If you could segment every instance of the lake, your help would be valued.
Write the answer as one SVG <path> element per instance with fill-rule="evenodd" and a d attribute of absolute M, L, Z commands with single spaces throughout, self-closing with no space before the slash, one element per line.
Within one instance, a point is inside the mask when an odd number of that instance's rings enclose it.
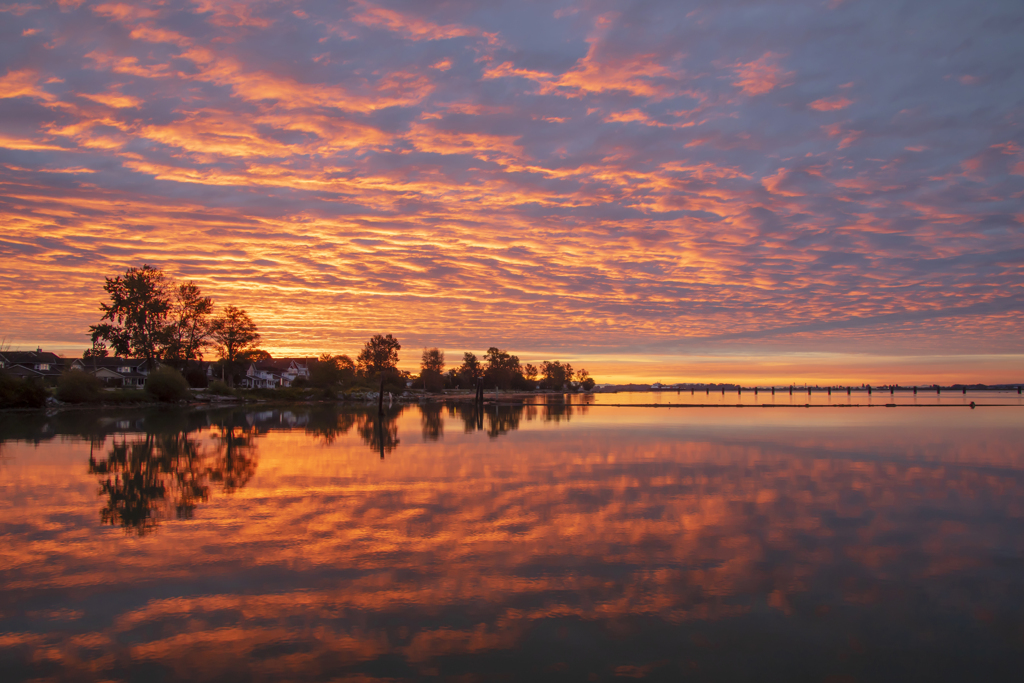
<path fill-rule="evenodd" d="M 646 403 L 645 395 L 616 395 L 501 406 L 394 406 L 382 420 L 363 410 L 331 405 L 0 414 L 0 676 L 4 681 L 555 680 L 833 681 L 1016 680 L 1024 657 L 1024 416 L 1016 394 L 1003 396 L 1007 405 L 972 408 L 953 402 L 890 408 L 797 407 L 618 407 L 609 403 Z"/>

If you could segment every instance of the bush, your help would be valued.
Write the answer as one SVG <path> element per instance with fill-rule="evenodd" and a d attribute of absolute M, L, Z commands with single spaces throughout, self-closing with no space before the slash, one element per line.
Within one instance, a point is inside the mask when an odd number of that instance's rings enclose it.
<path fill-rule="evenodd" d="M 209 383 L 207 390 L 208 393 L 226 396 L 232 396 L 237 393 L 223 381 L 219 380 L 215 380 Z"/>
<path fill-rule="evenodd" d="M 38 408 L 45 407 L 47 395 L 46 390 L 40 383 L 25 379 L 10 376 L 0 370 L 0 408 Z"/>
<path fill-rule="evenodd" d="M 188 383 L 191 388 L 206 388 L 208 385 L 208 378 L 206 372 L 202 366 L 198 364 L 190 364 L 185 371 L 184 375 Z"/>
<path fill-rule="evenodd" d="M 97 402 L 101 400 L 102 383 L 96 376 L 81 370 L 74 369 L 63 373 L 58 380 L 57 385 L 56 396 L 59 400 L 70 403 L 80 403 Z"/>
<path fill-rule="evenodd" d="M 190 398 L 189 384 L 183 375 L 175 369 L 167 366 L 162 366 L 149 375 L 145 384 L 145 391 L 160 401 L 171 402 Z"/>

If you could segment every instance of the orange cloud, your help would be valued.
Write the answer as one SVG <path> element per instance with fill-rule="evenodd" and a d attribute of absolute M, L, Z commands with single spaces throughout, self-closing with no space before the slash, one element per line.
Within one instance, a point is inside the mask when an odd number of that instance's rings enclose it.
<path fill-rule="evenodd" d="M 834 111 L 844 109 L 854 102 L 846 97 L 837 96 L 832 98 L 824 98 L 816 100 L 807 106 L 817 111 Z"/>
<path fill-rule="evenodd" d="M 492 42 L 496 40 L 496 34 L 488 34 L 475 27 L 469 27 L 456 24 L 440 25 L 426 20 L 376 6 L 365 0 L 356 0 L 355 4 L 360 8 L 351 15 L 352 20 L 364 26 L 383 28 L 396 33 L 409 40 L 441 40 L 459 37 L 485 36 Z"/>
<path fill-rule="evenodd" d="M 766 52 L 761 58 L 748 63 L 733 64 L 733 69 L 739 78 L 732 84 L 741 89 L 743 93 L 752 96 L 763 95 L 780 86 L 785 86 L 794 73 L 785 71 L 778 63 L 782 56 L 771 52 Z"/>
<path fill-rule="evenodd" d="M 42 89 L 39 84 L 41 75 L 34 69 L 22 69 L 15 71 L 10 71 L 0 79 L 0 98 L 32 97 L 48 102 L 56 101 L 56 96 Z"/>

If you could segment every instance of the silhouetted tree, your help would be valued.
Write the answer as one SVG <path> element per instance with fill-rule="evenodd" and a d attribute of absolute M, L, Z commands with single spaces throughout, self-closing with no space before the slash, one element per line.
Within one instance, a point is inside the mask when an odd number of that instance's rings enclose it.
<path fill-rule="evenodd" d="M 202 360 L 203 350 L 208 343 L 211 330 L 210 316 L 213 311 L 213 301 L 211 297 L 203 296 L 198 286 L 191 281 L 179 285 L 174 291 L 174 298 L 170 314 L 171 321 L 167 329 L 167 345 L 163 360 L 173 362 L 182 370 L 187 361 Z"/>
<path fill-rule="evenodd" d="M 444 385 L 443 375 L 445 364 L 445 359 L 444 352 L 436 347 L 429 349 L 424 349 L 421 358 L 421 377 L 425 390 L 430 391 L 440 391 Z"/>
<path fill-rule="evenodd" d="M 532 384 L 536 382 L 538 377 L 538 368 L 532 364 L 528 363 L 523 367 L 523 375 L 526 380 Z"/>
<path fill-rule="evenodd" d="M 104 358 L 108 357 L 108 350 L 105 343 L 98 339 L 92 341 L 92 346 L 84 351 L 82 360 Z"/>
<path fill-rule="evenodd" d="M 243 309 L 230 305 L 225 308 L 222 316 L 212 321 L 210 328 L 210 335 L 214 342 L 222 361 L 222 373 L 226 371 L 234 374 L 242 363 L 255 358 L 253 354 L 266 353 L 256 348 L 261 338 L 254 322 Z"/>
<path fill-rule="evenodd" d="M 160 359 L 167 340 L 167 324 L 172 305 L 167 289 L 166 279 L 162 271 L 143 264 L 142 268 L 130 268 L 122 275 L 106 279 L 104 289 L 110 297 L 110 303 L 101 303 L 100 307 L 103 312 L 102 322 L 89 328 L 94 346 L 103 341 L 110 345 L 118 356 L 139 357 L 151 361 Z"/>
<path fill-rule="evenodd" d="M 576 380 L 579 384 L 580 388 L 586 391 L 592 390 L 595 385 L 595 380 L 591 378 L 587 370 L 581 368 L 576 374 Z"/>
<path fill-rule="evenodd" d="M 546 388 L 558 391 L 563 389 L 573 378 L 573 369 L 569 363 L 562 364 L 558 361 L 551 362 L 547 361 L 543 361 L 541 371 L 543 375 L 542 385 Z"/>
<path fill-rule="evenodd" d="M 475 354 L 467 351 L 463 356 L 463 362 L 457 371 L 459 385 L 464 388 L 469 388 L 475 386 L 476 381 L 483 376 L 483 368 Z"/>
<path fill-rule="evenodd" d="M 515 381 L 522 378 L 522 373 L 519 358 L 495 347 L 490 347 L 485 356 L 487 364 L 484 374 L 485 383 L 489 386 L 495 386 L 506 390 L 512 387 Z"/>
<path fill-rule="evenodd" d="M 398 352 L 401 348 L 400 343 L 391 334 L 383 335 L 377 334 L 365 343 L 364 347 L 357 357 L 357 362 L 360 368 L 368 375 L 376 375 L 383 372 L 395 372 L 399 358 Z"/>

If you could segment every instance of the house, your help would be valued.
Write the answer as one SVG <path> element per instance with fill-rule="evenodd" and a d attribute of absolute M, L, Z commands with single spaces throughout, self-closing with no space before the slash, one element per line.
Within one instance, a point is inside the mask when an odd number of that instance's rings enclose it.
<path fill-rule="evenodd" d="M 306 359 L 284 358 L 280 359 L 269 359 L 250 362 L 240 385 L 244 388 L 270 388 L 289 387 L 299 378 L 309 379 L 309 368 Z"/>
<path fill-rule="evenodd" d="M 151 370 L 150 363 L 144 359 L 129 359 L 117 357 L 104 357 L 100 358 L 75 359 L 72 363 L 72 367 L 92 374 L 102 381 L 105 385 L 130 388 L 140 388 L 144 386 L 147 377 Z"/>
<path fill-rule="evenodd" d="M 242 388 L 256 389 L 257 388 L 276 388 L 281 385 L 282 377 L 275 370 L 272 366 L 268 367 L 266 361 L 249 362 L 245 374 L 242 378 L 240 384 Z"/>
<path fill-rule="evenodd" d="M 48 383 L 55 383 L 64 369 L 63 360 L 55 354 L 43 351 L 40 347 L 35 351 L 6 351 L 0 352 L 0 370 L 14 376 L 40 379 Z"/>

